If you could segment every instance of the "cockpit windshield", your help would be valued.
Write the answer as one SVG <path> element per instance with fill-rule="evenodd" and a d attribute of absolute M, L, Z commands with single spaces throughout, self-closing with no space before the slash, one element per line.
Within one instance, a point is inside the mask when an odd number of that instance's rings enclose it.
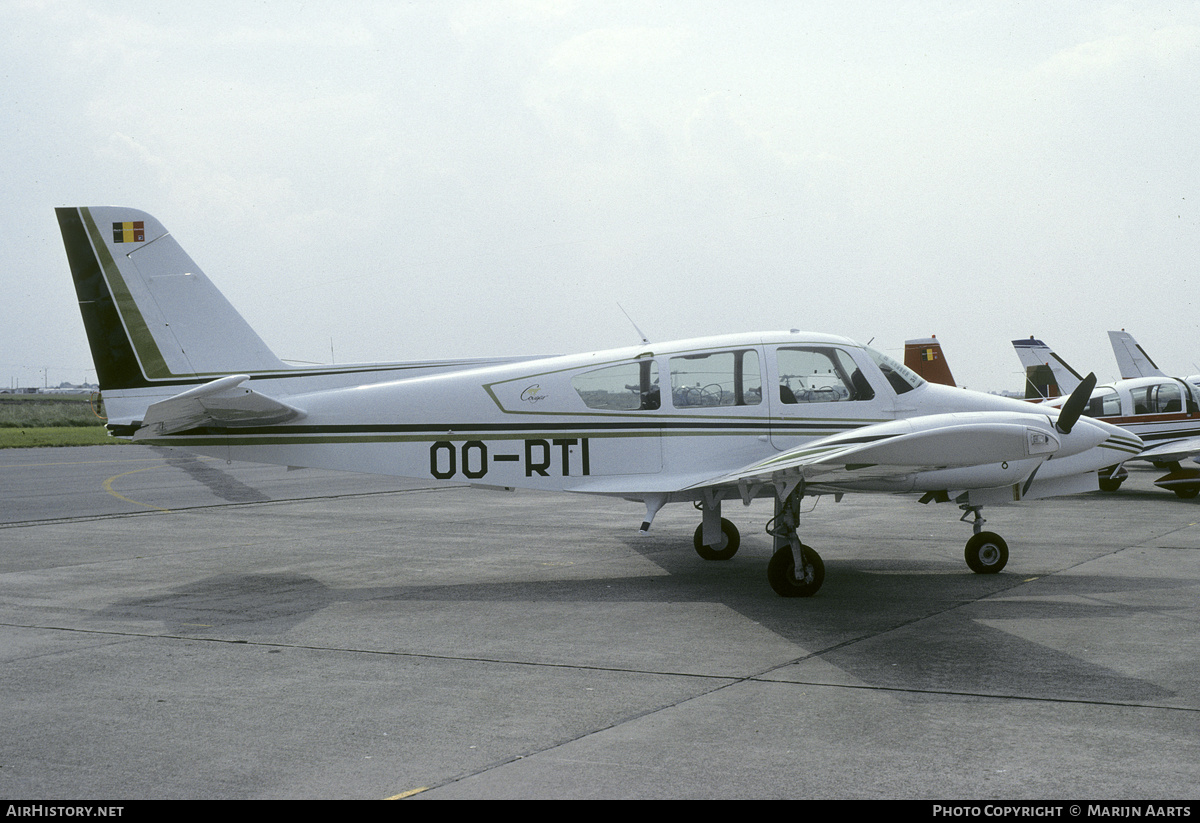
<path fill-rule="evenodd" d="M 864 347 L 867 353 L 880 369 L 896 393 L 901 394 L 905 393 L 924 384 L 924 379 L 899 362 L 884 354 L 868 347 Z"/>

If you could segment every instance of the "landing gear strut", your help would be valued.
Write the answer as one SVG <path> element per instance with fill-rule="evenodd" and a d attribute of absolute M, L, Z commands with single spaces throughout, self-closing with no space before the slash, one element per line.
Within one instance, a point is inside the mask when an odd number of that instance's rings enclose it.
<path fill-rule="evenodd" d="M 735 525 L 727 519 L 720 518 L 719 527 L 723 538 L 716 546 L 705 544 L 703 536 L 704 528 L 703 524 L 697 527 L 694 534 L 694 547 L 698 555 L 705 560 L 721 561 L 731 559 L 737 551 L 740 545 L 740 535 Z"/>
<path fill-rule="evenodd" d="M 694 547 L 698 555 L 705 560 L 723 561 L 732 558 L 736 553 L 740 545 L 740 535 L 735 525 L 730 521 L 721 517 L 721 500 L 714 494 L 706 494 L 704 498 L 694 505 L 702 512 L 703 520 L 694 533 Z"/>
<path fill-rule="evenodd" d="M 802 483 L 783 500 L 776 500 L 776 515 L 766 529 L 775 539 L 776 549 L 768 564 L 768 581 L 774 591 L 782 597 L 808 597 L 816 593 L 822 585 L 825 572 L 823 562 L 816 550 L 801 543 L 796 530 L 803 491 Z"/>
<path fill-rule="evenodd" d="M 965 512 L 961 520 L 965 523 L 968 516 L 975 515 L 972 523 L 974 534 L 966 544 L 964 552 L 966 563 L 973 572 L 980 574 L 995 574 L 1003 569 L 1008 559 L 1008 548 L 1006 542 L 997 533 L 981 530 L 985 521 L 981 514 L 982 507 L 965 504 L 959 507 Z"/>

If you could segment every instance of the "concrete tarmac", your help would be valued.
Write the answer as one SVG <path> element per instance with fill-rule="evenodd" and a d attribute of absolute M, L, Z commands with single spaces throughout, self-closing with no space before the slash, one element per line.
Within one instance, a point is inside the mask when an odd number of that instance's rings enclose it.
<path fill-rule="evenodd" d="M 1091 494 L 985 510 L 989 528 L 1007 538 L 1012 558 L 999 576 L 972 575 L 961 554 L 970 530 L 955 507 L 877 495 L 824 498 L 803 518 L 802 535 L 826 560 L 827 581 L 813 599 L 779 599 L 766 584 L 768 504 L 724 508 L 743 534 L 742 550 L 729 562 L 703 562 L 690 547 L 699 514 L 686 505 L 665 508 L 647 537 L 637 536 L 642 506 L 617 500 L 431 486 L 421 482 L 207 460 L 179 452 L 129 445 L 0 452 L 0 797 L 29 799 L 267 798 L 863 798 L 1109 800 L 1196 799 L 1200 794 L 1200 506 L 1153 488 L 1154 470 L 1137 470 L 1117 495 Z"/>

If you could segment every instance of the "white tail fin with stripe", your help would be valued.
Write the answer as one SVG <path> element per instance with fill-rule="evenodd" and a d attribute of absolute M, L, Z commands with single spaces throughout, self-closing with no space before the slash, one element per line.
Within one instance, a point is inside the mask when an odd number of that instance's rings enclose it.
<path fill-rule="evenodd" d="M 1149 356 L 1129 333 L 1122 331 L 1108 331 L 1110 340 L 1122 379 L 1130 379 L 1140 377 L 1167 377 L 1165 373 L 1161 371 Z"/>
<path fill-rule="evenodd" d="M 1068 395 L 1074 391 L 1083 380 L 1082 376 L 1040 340 L 1031 337 L 1012 341 L 1015 350 L 1026 371 L 1026 399 L 1047 399 Z"/>
<path fill-rule="evenodd" d="M 57 214 L 102 389 L 128 389 L 163 383 L 193 382 L 237 373 L 280 372 L 290 368 L 277 358 L 156 218 L 143 212 L 123 207 L 57 208 Z"/>

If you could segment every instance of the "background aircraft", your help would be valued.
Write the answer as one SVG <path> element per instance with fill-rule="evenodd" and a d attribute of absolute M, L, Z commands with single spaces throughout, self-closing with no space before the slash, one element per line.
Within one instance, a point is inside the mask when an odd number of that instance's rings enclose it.
<path fill-rule="evenodd" d="M 1181 467 L 1181 461 L 1200 462 L 1200 389 L 1189 379 L 1171 378 L 1162 373 L 1127 333 L 1109 331 L 1110 336 L 1122 374 L 1134 372 L 1144 375 L 1099 386 L 1093 391 L 1083 413 L 1119 426 L 1139 436 L 1145 442 L 1146 449 L 1134 459 L 1145 460 L 1169 472 L 1155 483 L 1185 499 L 1200 496 L 1200 470 Z M 1029 375 L 1035 362 L 1040 361 L 1055 374 L 1050 386 L 1068 384 L 1079 374 L 1038 339 L 1013 340 L 1014 349 L 1027 369 L 1027 384 L 1034 381 Z M 1115 491 L 1127 476 L 1124 469 L 1118 466 L 1114 471 L 1101 477 L 1101 489 Z"/>
<path fill-rule="evenodd" d="M 645 503 L 644 532 L 665 503 L 692 502 L 702 513 L 692 544 L 704 559 L 728 560 L 739 548 L 739 531 L 720 514 L 724 500 L 774 499 L 776 514 L 766 528 L 776 541 L 767 576 L 773 590 L 784 596 L 811 596 L 825 578 L 821 556 L 800 541 L 796 530 L 803 496 L 858 491 L 921 494 L 921 502 L 953 502 L 974 522 L 964 555 L 975 572 L 997 573 L 1007 561 L 1008 549 L 1000 535 L 982 530 L 982 506 L 1096 489 L 1100 470 L 1138 452 L 1142 443 L 1115 426 L 1079 417 L 1088 392 L 1083 388 L 1060 410 L 928 383 L 887 356 L 843 338 L 795 331 L 715 337 L 568 356 L 317 367 L 291 367 L 276 357 L 154 217 L 125 207 L 58 208 L 57 215 L 113 434 L 153 445 L 173 446 L 224 459 L 336 469 L 496 486 L 613 495 Z"/>
<path fill-rule="evenodd" d="M 1189 459 L 1200 463 L 1200 390 L 1189 377 L 1187 381 L 1165 377 L 1143 352 L 1140 354 L 1158 375 L 1124 380 L 1096 387 L 1092 392 L 1082 414 L 1109 422 L 1137 434 L 1145 443 L 1145 450 L 1133 459 L 1146 460 L 1169 472 L 1155 483 L 1185 499 L 1200 496 L 1200 470 L 1181 467 L 1180 462 Z M 1083 378 L 1043 342 L 1032 337 L 1012 341 L 1019 358 L 1026 367 L 1026 399 L 1057 406 L 1063 405 L 1056 388 L 1060 383 L 1077 387 Z M 927 380 L 954 385 L 946 359 L 936 337 L 906 340 L 905 362 Z M 1101 472 L 1100 489 L 1116 491 L 1128 475 L 1122 466 L 1115 465 Z M 1118 336 L 1123 336 L 1122 345 L 1128 345 L 1133 339 L 1123 332 L 1109 332 L 1115 348 Z"/>
<path fill-rule="evenodd" d="M 1076 389 L 1084 378 L 1041 341 L 1031 336 L 1031 338 L 1011 341 L 1025 371 L 1025 395 L 1027 399 L 1046 400 L 1068 395 Z"/>
<path fill-rule="evenodd" d="M 929 382 L 954 387 L 956 384 L 942 352 L 941 345 L 934 334 L 927 338 L 919 338 L 906 341 L 905 348 L 904 365 Z"/>
<path fill-rule="evenodd" d="M 1156 365 L 1149 355 L 1128 332 L 1123 330 L 1108 332 L 1122 378 L 1149 377 L 1164 377 L 1168 376 Z M 1200 374 L 1192 374 L 1183 379 L 1200 389 Z"/>
<path fill-rule="evenodd" d="M 1167 377 L 1157 366 L 1132 336 L 1123 330 L 1114 332 L 1110 330 L 1108 334 L 1113 351 L 1118 364 L 1118 368 L 1122 379 L 1130 379 L 1140 377 Z"/>

